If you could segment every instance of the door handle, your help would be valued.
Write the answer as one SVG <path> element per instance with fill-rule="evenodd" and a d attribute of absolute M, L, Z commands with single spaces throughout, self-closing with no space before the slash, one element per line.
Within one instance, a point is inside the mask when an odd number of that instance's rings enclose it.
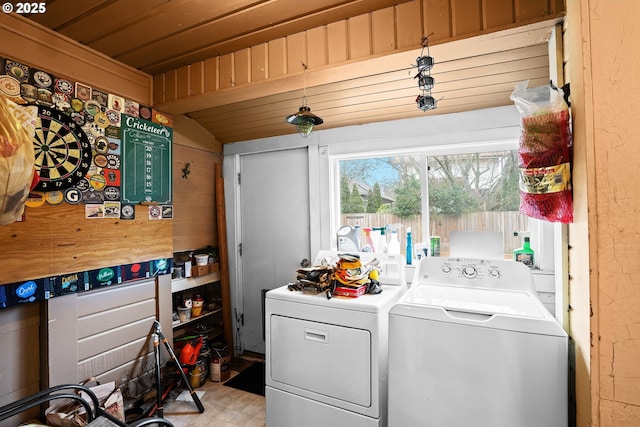
<path fill-rule="evenodd" d="M 307 340 L 316 342 L 321 343 L 328 343 L 328 332 L 309 329 L 306 328 L 304 329 L 305 333 L 305 339 Z"/>
<path fill-rule="evenodd" d="M 306 258 L 305 258 L 300 262 L 300 266 L 304 268 L 306 268 L 310 266 L 311 265 L 310 261 Z"/>

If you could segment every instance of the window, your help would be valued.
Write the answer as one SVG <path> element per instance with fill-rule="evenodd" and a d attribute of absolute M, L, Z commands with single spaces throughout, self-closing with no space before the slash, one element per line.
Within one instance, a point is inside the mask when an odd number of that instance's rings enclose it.
<path fill-rule="evenodd" d="M 333 159 L 339 197 L 335 195 L 336 216 L 335 223 L 338 227 L 348 225 L 359 228 L 361 247 L 367 245 L 367 233 L 371 236 L 374 251 L 385 252 L 384 246 L 393 232 L 397 233 L 402 253 L 406 245 L 407 230 L 411 229 L 413 244 L 428 243 L 430 236 L 439 236 L 441 255 L 449 255 L 450 231 L 502 232 L 505 258 L 511 259 L 513 250 L 521 246 L 523 240 L 513 233 L 528 230 L 528 218 L 519 213 L 518 162 L 517 152 L 511 144 L 497 149 L 493 146 L 490 151 L 466 152 L 462 147 L 432 148 L 397 154 L 384 153 L 354 156 L 337 156 Z M 379 236 L 382 231 L 386 237 L 384 242 Z"/>

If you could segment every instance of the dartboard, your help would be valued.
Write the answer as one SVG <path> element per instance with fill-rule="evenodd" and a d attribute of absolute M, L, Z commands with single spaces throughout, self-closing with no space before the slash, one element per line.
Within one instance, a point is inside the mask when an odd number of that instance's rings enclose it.
<path fill-rule="evenodd" d="M 34 190 L 43 191 L 63 190 L 73 186 L 85 176 L 91 164 L 92 154 L 89 140 L 83 130 L 67 115 L 60 111 L 40 106 L 38 110 L 38 117 L 36 121 L 36 129 L 33 141 L 35 154 L 35 165 L 39 180 Z"/>

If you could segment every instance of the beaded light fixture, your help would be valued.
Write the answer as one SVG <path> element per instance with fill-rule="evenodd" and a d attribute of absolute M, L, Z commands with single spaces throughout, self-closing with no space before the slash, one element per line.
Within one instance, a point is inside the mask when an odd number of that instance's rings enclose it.
<path fill-rule="evenodd" d="M 417 58 L 416 66 L 418 71 L 414 78 L 418 80 L 418 87 L 424 92 L 416 98 L 416 103 L 419 109 L 426 111 L 436 108 L 436 100 L 431 95 L 431 90 L 435 84 L 435 79 L 430 75 L 430 71 L 434 64 L 434 59 L 429 55 L 428 36 L 422 38 L 421 44 L 422 48 L 421 56 Z M 427 50 L 427 55 L 424 54 L 425 47 Z"/>

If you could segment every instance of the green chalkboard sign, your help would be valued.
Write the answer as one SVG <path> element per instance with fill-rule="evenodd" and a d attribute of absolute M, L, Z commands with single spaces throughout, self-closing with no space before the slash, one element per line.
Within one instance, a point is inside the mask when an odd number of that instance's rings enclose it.
<path fill-rule="evenodd" d="M 171 204 L 172 198 L 172 147 L 173 129 L 152 122 L 129 116 L 123 114 L 121 120 L 122 158 L 122 170 L 121 197 L 123 203 L 155 202 L 161 204 Z"/>

